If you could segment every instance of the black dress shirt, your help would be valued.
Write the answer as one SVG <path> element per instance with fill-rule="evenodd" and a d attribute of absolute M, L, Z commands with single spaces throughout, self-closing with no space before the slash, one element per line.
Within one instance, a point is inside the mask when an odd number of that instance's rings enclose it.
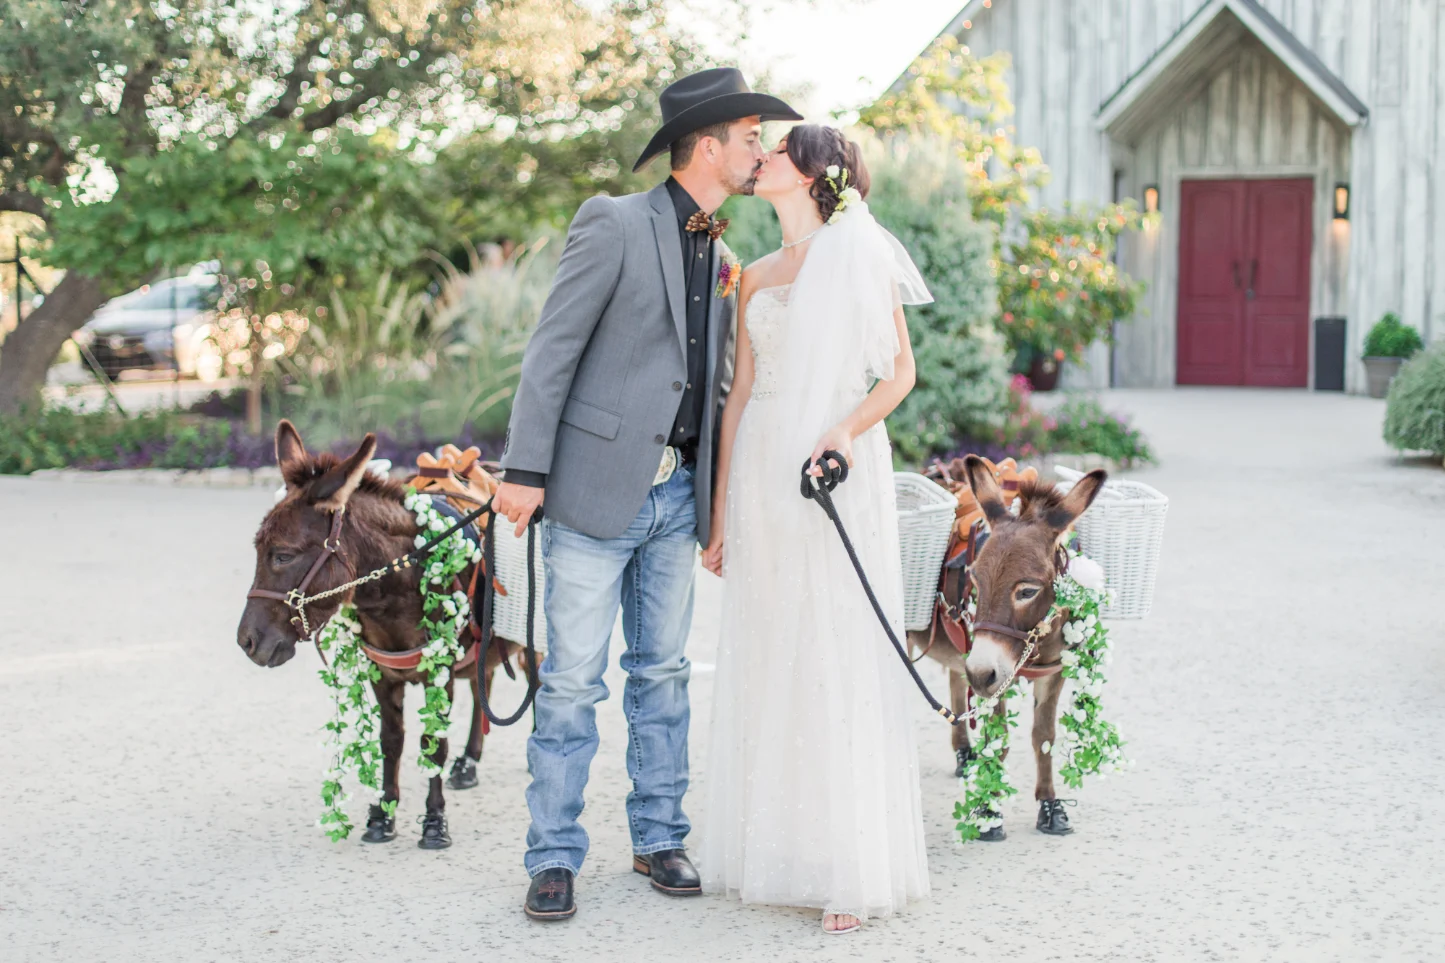
<path fill-rule="evenodd" d="M 699 205 L 673 177 L 668 178 L 666 185 L 676 210 L 681 238 L 684 271 L 686 346 L 685 355 L 687 379 L 682 388 L 682 396 L 669 439 L 669 444 L 685 448 L 695 445 L 700 437 L 704 411 L 707 319 L 711 298 L 712 278 L 710 270 L 713 241 L 707 231 L 689 232 L 685 228 L 689 219 L 700 210 Z"/>
<path fill-rule="evenodd" d="M 713 280 L 710 270 L 713 243 L 709 232 L 687 232 L 686 225 L 691 216 L 700 210 L 699 205 L 674 178 L 669 177 L 665 184 L 675 208 L 680 233 L 685 295 L 686 360 L 686 381 L 673 383 L 681 396 L 668 441 L 669 445 L 682 448 L 690 455 L 699 439 L 705 410 L 707 326 Z M 506 481 L 533 487 L 546 487 L 546 473 L 511 469 L 504 472 Z"/>

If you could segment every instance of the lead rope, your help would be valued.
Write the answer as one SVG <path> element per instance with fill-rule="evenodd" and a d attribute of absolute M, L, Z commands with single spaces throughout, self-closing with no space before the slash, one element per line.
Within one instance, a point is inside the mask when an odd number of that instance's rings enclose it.
<path fill-rule="evenodd" d="M 804 498 L 816 501 L 835 526 L 874 612 L 898 655 L 921 693 L 932 708 L 936 712 L 952 725 L 957 725 L 967 717 L 959 717 L 949 708 L 942 705 L 930 692 L 906 653 L 883 610 L 865 573 L 831 498 L 831 493 L 848 475 L 847 460 L 837 451 L 827 450 L 817 464 L 824 471 L 821 479 L 811 475 L 812 460 L 805 461 L 802 470 L 801 493 Z"/>

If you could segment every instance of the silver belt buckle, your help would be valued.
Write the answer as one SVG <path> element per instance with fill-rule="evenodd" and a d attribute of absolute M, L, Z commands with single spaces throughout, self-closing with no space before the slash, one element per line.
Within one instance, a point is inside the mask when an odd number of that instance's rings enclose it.
<path fill-rule="evenodd" d="M 665 449 L 660 463 L 652 484 L 654 486 L 664 483 L 670 479 L 678 466 L 679 460 L 677 449 L 670 446 Z"/>

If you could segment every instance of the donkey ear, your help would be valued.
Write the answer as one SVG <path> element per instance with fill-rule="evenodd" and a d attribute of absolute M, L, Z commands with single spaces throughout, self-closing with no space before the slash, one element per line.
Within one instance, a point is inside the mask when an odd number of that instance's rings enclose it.
<path fill-rule="evenodd" d="M 309 496 L 316 507 L 324 511 L 334 512 L 345 508 L 351 496 L 359 485 L 376 450 L 375 434 L 368 433 L 355 453 L 347 459 L 328 471 L 313 483 Z"/>
<path fill-rule="evenodd" d="M 979 456 L 970 454 L 964 459 L 964 472 L 974 496 L 991 525 L 1010 515 L 1004 502 L 1001 487 L 987 463 Z"/>
<path fill-rule="evenodd" d="M 1051 527 L 1059 531 L 1067 529 L 1081 515 L 1087 510 L 1099 493 L 1107 479 L 1107 473 L 1101 469 L 1096 469 L 1081 477 L 1064 496 L 1058 506 L 1047 512 L 1044 521 Z"/>
<path fill-rule="evenodd" d="M 275 444 L 277 464 L 288 489 L 300 488 L 310 477 L 311 462 L 296 428 L 288 419 L 282 419 L 277 426 Z"/>

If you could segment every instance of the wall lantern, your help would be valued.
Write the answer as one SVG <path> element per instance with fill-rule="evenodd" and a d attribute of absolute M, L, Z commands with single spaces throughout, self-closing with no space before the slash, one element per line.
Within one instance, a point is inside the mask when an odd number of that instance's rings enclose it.
<path fill-rule="evenodd" d="M 1144 189 L 1144 208 L 1146 213 L 1152 214 L 1159 212 L 1159 189 L 1157 185 L 1146 185 Z"/>
<path fill-rule="evenodd" d="M 1333 215 L 1336 220 L 1349 220 L 1350 189 L 1348 184 L 1342 183 L 1336 183 L 1334 190 Z"/>

